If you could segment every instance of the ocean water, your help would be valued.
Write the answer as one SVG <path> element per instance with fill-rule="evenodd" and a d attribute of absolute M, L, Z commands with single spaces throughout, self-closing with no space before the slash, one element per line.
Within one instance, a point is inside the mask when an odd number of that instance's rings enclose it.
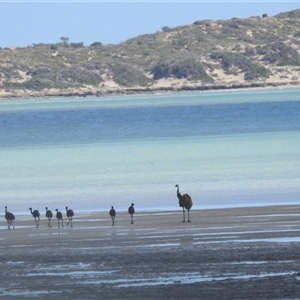
<path fill-rule="evenodd" d="M 134 203 L 137 211 L 179 210 L 175 184 L 179 184 L 181 193 L 190 193 L 194 203 L 193 209 L 240 206 L 252 206 L 282 204 L 298 204 L 300 199 L 300 89 L 296 88 L 196 92 L 98 97 L 9 100 L 0 102 L 0 204 L 15 213 L 28 213 L 28 207 L 42 211 L 46 208 L 63 210 L 67 206 L 78 212 L 108 211 L 112 205 L 119 211 L 127 210 L 130 204 Z"/>

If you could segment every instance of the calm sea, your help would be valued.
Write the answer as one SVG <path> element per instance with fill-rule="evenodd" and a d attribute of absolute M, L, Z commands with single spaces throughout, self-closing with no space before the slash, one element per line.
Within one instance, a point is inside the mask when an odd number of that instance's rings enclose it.
<path fill-rule="evenodd" d="M 284 204 L 294 204 L 300 202 L 300 89 L 296 88 L 179 93 L 124 96 L 21 100 L 0 101 L 0 204 L 15 213 L 28 213 L 28 207 L 42 211 L 46 208 L 64 210 L 66 205 L 76 211 L 108 211 L 113 204 L 117 211 L 126 210 L 131 203 L 135 203 L 136 210 L 156 211 L 170 209 L 179 210 L 175 184 L 179 184 L 181 193 L 188 193 L 192 196 L 195 208 L 203 208 Z"/>

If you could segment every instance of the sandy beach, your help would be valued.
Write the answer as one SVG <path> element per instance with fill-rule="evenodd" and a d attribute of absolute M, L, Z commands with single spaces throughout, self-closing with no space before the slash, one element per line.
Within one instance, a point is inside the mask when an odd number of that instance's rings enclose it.
<path fill-rule="evenodd" d="M 68 219 L 64 217 L 64 228 L 58 228 L 56 219 L 52 218 L 52 228 L 47 227 L 47 218 L 42 214 L 39 229 L 35 228 L 34 220 L 31 215 L 17 216 L 14 223 L 15 229 L 8 230 L 4 215 L 0 223 L 0 263 L 1 269 L 0 298 L 7 299 L 38 298 L 43 299 L 211 299 L 300 299 L 300 210 L 298 206 L 271 206 L 264 207 L 191 210 L 191 223 L 182 223 L 182 214 L 181 210 L 157 212 L 137 212 L 134 216 L 134 224 L 130 225 L 130 215 L 126 212 L 117 212 L 116 223 L 113 227 L 108 212 L 75 214 L 72 228 L 66 225 Z"/>

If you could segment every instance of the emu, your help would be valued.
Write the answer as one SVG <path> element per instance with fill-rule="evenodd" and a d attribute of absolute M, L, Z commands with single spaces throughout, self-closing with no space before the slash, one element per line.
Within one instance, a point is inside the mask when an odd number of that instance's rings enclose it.
<path fill-rule="evenodd" d="M 37 228 L 39 227 L 40 215 L 39 211 L 37 210 L 32 211 L 32 210 L 31 206 L 29 209 L 35 220 L 36 228 Z"/>
<path fill-rule="evenodd" d="M 51 229 L 52 226 L 51 225 L 51 219 L 53 216 L 53 214 L 51 210 L 48 210 L 47 206 L 46 209 L 46 216 L 48 219 L 48 224 L 47 227 L 48 225 Z"/>
<path fill-rule="evenodd" d="M 183 222 L 185 222 L 185 209 L 187 209 L 188 213 L 188 222 L 191 222 L 189 216 L 189 212 L 193 204 L 191 196 L 188 194 L 181 195 L 179 191 L 179 185 L 177 184 L 174 186 L 177 187 L 177 196 L 179 200 L 179 206 L 183 208 Z"/>
<path fill-rule="evenodd" d="M 61 212 L 56 209 L 56 217 L 58 221 L 58 228 L 60 228 L 60 220 L 62 224 L 62 228 L 63 226 L 63 217 Z"/>
<path fill-rule="evenodd" d="M 112 220 L 112 225 L 114 225 L 115 221 L 116 212 L 113 206 L 111 206 L 111 208 L 109 212 L 110 215 Z"/>
<path fill-rule="evenodd" d="M 131 224 L 135 223 L 134 222 L 133 219 L 133 215 L 135 212 L 134 203 L 132 203 L 130 207 L 128 209 L 128 213 L 130 214 L 131 218 Z"/>
<path fill-rule="evenodd" d="M 68 209 L 68 207 L 66 207 L 66 214 L 68 218 L 68 222 L 67 225 L 68 227 L 69 223 L 71 223 L 70 227 L 72 227 L 72 219 L 74 215 L 74 213 L 72 209 Z"/>
<path fill-rule="evenodd" d="M 14 222 L 15 218 L 15 217 L 13 213 L 7 212 L 7 206 L 5 206 L 5 218 L 7 221 L 9 231 L 12 228 L 10 228 L 12 225 L 14 230 L 13 220 Z"/>

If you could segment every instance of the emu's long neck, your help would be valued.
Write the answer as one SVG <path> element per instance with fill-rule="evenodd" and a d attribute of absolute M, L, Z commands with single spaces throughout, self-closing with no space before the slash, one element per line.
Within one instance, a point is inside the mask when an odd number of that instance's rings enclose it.
<path fill-rule="evenodd" d="M 181 197 L 181 195 L 179 191 L 179 186 L 177 184 L 177 196 L 180 197 Z"/>

